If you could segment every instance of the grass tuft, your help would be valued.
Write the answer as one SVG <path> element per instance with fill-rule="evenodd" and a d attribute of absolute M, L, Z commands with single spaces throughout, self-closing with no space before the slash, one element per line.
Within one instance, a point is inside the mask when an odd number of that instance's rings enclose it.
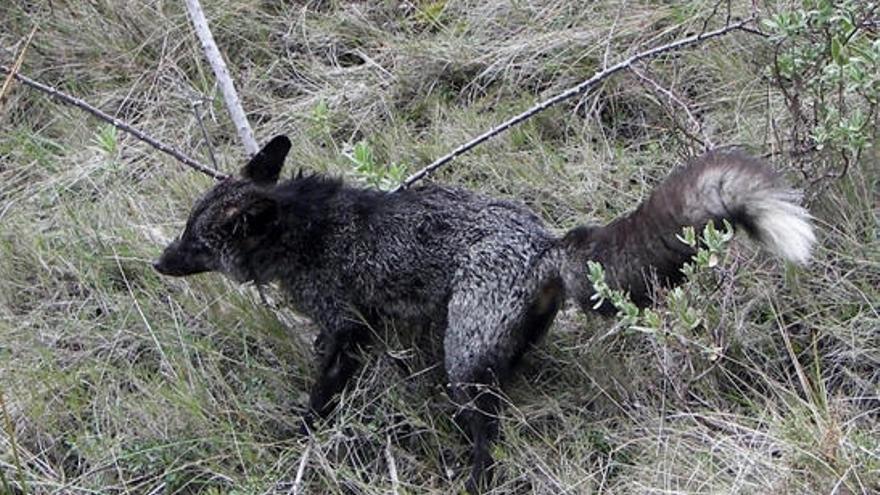
<path fill-rule="evenodd" d="M 507 391 L 494 493 L 877 493 L 880 489 L 880 288 L 880 222 L 877 149 L 868 147 L 840 178 L 812 184 L 811 168 L 795 167 L 785 154 L 786 101 L 765 72 L 773 54 L 768 40 L 741 33 L 645 64 L 642 73 L 677 96 L 679 104 L 633 73 L 620 74 L 578 100 L 555 108 L 466 154 L 434 179 L 525 202 L 560 232 L 580 223 L 607 221 L 633 208 L 675 165 L 702 148 L 695 136 L 765 154 L 799 187 L 805 187 L 821 234 L 816 261 L 806 270 L 781 265 L 736 240 L 723 267 L 685 287 L 702 323 L 686 333 L 625 332 L 614 322 L 565 310 Z M 148 263 L 180 229 L 192 202 L 211 182 L 104 124 L 16 85 L 0 113 L 0 436 L 0 489 L 7 493 L 301 493 L 447 493 L 463 491 L 469 457 L 438 369 L 439 338 L 375 328 L 379 342 L 337 413 L 308 441 L 295 435 L 314 371 L 311 347 L 316 327 L 284 306 L 281 294 L 269 291 L 269 308 L 255 291 L 207 274 L 175 281 L 155 274 Z M 414 171 L 476 134 L 633 52 L 699 31 L 717 2 L 585 2 L 572 1 L 279 2 L 218 0 L 204 3 L 216 39 L 224 52 L 259 141 L 287 132 L 294 140 L 288 168 L 324 172 L 382 186 L 402 170 Z M 207 153 L 191 102 L 204 100 L 204 120 L 222 170 L 234 173 L 244 157 L 182 6 L 175 2 L 12 2 L 0 3 L 0 59 L 9 62 L 33 25 L 39 25 L 21 71 L 70 92 L 207 161 Z M 836 156 L 825 154 L 816 170 L 840 170 Z M 767 1 L 762 13 L 793 9 L 791 2 Z M 749 15 L 751 2 L 732 2 L 734 16 Z M 708 26 L 719 26 L 726 13 L 718 12 Z M 717 343 L 720 356 L 701 352 Z"/>

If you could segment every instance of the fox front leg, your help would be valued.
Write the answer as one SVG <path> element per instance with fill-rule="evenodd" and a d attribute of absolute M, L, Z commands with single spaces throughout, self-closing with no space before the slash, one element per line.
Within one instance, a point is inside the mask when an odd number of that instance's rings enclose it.
<path fill-rule="evenodd" d="M 315 343 L 315 349 L 318 366 L 318 376 L 310 392 L 308 410 L 303 420 L 303 428 L 304 432 L 311 428 L 315 420 L 321 418 L 326 418 L 334 409 L 334 398 L 344 389 L 360 366 L 360 348 L 368 343 L 369 330 L 363 325 L 347 325 L 340 330 L 330 331 L 323 328 Z"/>

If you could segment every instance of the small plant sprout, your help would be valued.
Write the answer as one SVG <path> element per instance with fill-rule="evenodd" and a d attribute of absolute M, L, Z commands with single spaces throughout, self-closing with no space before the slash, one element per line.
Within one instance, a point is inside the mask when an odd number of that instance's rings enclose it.
<path fill-rule="evenodd" d="M 104 124 L 99 127 L 97 132 L 92 141 L 93 145 L 102 152 L 110 157 L 115 157 L 118 150 L 118 132 L 117 128 L 110 124 Z"/>
<path fill-rule="evenodd" d="M 313 137 L 317 137 L 324 138 L 330 136 L 331 132 L 331 115 L 330 108 L 326 101 L 322 99 L 313 107 L 309 115 L 309 119 L 311 123 L 310 130 Z"/>
<path fill-rule="evenodd" d="M 394 164 L 381 165 L 376 162 L 372 148 L 365 141 L 359 141 L 349 153 L 344 153 L 354 166 L 354 172 L 365 182 L 369 185 L 378 189 L 385 190 L 391 190 L 398 186 L 403 180 L 406 175 L 406 165 Z"/>
<path fill-rule="evenodd" d="M 720 264 L 728 245 L 735 233 L 732 225 L 725 220 L 723 224 L 723 229 L 717 229 L 712 221 L 704 227 L 701 237 L 697 238 L 694 228 L 689 226 L 684 228 L 682 234 L 676 237 L 683 243 L 696 250 L 692 263 L 685 264 L 682 271 L 688 278 L 692 278 L 698 271 L 714 268 Z"/>
<path fill-rule="evenodd" d="M 596 309 L 600 308 L 607 300 L 618 310 L 617 315 L 625 327 L 630 327 L 634 325 L 638 322 L 641 315 L 640 309 L 631 301 L 628 294 L 622 291 L 611 288 L 607 283 L 604 269 L 600 263 L 593 261 L 588 261 L 588 277 L 595 291 L 591 299 L 597 301 L 592 308 Z"/>

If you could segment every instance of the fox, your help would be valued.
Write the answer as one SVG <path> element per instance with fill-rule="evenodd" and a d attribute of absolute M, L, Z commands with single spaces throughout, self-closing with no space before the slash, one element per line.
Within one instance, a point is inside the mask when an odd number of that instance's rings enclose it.
<path fill-rule="evenodd" d="M 666 177 L 635 210 L 604 225 L 580 225 L 560 236 L 553 234 L 533 211 L 520 202 L 489 197 L 466 189 L 432 183 L 391 193 L 348 184 L 341 179 L 315 173 L 278 180 L 292 143 L 285 135 L 275 136 L 233 176 L 214 185 L 193 206 L 181 235 L 168 245 L 152 265 L 160 274 L 177 277 L 216 271 L 239 283 L 277 284 L 296 310 L 313 320 L 320 329 L 315 344 L 317 378 L 310 391 L 304 425 L 328 416 L 336 406 L 334 401 L 359 368 L 359 354 L 370 342 L 371 326 L 386 320 L 439 327 L 448 392 L 470 446 L 470 472 L 465 486 L 469 493 L 480 493 L 491 483 L 493 461 L 489 449 L 498 436 L 499 393 L 525 352 L 543 338 L 566 300 L 571 300 L 585 312 L 611 312 L 607 305 L 597 307 L 587 268 L 591 260 L 603 265 L 608 285 L 626 292 L 638 306 L 648 306 L 656 286 L 671 286 L 683 280 L 682 266 L 693 258 L 696 249 L 678 239 L 684 227 L 729 222 L 770 251 L 795 264 L 808 265 L 816 239 L 810 214 L 801 204 L 801 195 L 761 161 L 735 150 L 705 152 Z"/>

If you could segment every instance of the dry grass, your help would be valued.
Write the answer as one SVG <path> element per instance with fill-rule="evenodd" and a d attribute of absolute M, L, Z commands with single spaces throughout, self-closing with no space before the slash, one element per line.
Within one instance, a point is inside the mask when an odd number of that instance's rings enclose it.
<path fill-rule="evenodd" d="M 336 415 L 311 444 L 293 434 L 312 374 L 310 342 L 314 326 L 286 310 L 263 307 L 254 293 L 210 274 L 181 281 L 157 277 L 147 263 L 179 228 L 193 199 L 211 182 L 79 112 L 17 86 L 8 97 L 0 121 L 0 388 L 4 405 L 0 427 L 0 490 L 17 493 L 290 493 L 445 493 L 462 489 L 468 452 L 454 424 L 433 352 L 413 337 L 387 331 Z M 816 262 L 806 271 L 782 266 L 737 242 L 715 288 L 692 282 L 705 323 L 684 339 L 613 331 L 614 322 L 566 311 L 508 389 L 496 493 L 876 493 L 880 488 L 880 251 L 877 155 L 870 154 L 810 200 L 822 235 Z M 345 153 L 359 140 L 368 142 L 380 163 L 404 163 L 412 170 L 537 101 L 587 77 L 604 62 L 700 29 L 714 2 L 581 2 L 577 1 L 301 2 L 216 0 L 205 4 L 218 44 L 226 53 L 259 141 L 286 132 L 295 141 L 288 167 L 324 171 L 360 181 Z M 675 164 L 701 147 L 681 130 L 695 130 L 679 103 L 685 103 L 712 142 L 775 151 L 769 116 L 783 117 L 782 101 L 762 75 L 767 53 L 761 39 L 741 34 L 651 63 L 642 72 L 678 95 L 678 104 L 634 74 L 621 75 L 579 101 L 552 110 L 459 159 L 437 179 L 524 201 L 560 231 L 586 221 L 605 221 L 633 207 Z M 191 102 L 209 100 L 208 129 L 224 170 L 235 171 L 243 155 L 181 6 L 174 2 L 33 2 L 13 0 L 0 4 L 0 60 L 9 63 L 34 24 L 39 26 L 22 67 L 23 72 L 83 97 L 207 161 Z M 698 346 L 722 341 L 724 356 L 713 362 Z M 750 2 L 739 2 L 733 10 L 742 15 Z"/>

